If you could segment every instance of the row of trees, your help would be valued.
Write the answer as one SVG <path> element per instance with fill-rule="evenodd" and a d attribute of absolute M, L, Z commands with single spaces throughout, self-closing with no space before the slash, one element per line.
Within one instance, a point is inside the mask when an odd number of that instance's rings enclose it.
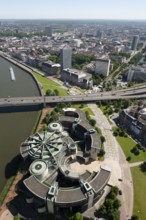
<path fill-rule="evenodd" d="M 104 156 L 105 153 L 103 145 L 105 141 L 105 138 L 102 134 L 100 130 L 99 132 L 99 128 L 94 125 L 96 125 L 96 121 L 90 117 L 90 115 L 88 111 L 85 112 L 86 116 L 86 117 L 88 121 L 91 125 L 92 126 L 94 127 L 98 134 L 99 134 L 102 146 L 102 148 L 101 148 L 99 153 L 98 156 L 100 157 Z"/>
<path fill-rule="evenodd" d="M 120 200 L 117 199 L 118 193 L 119 195 L 119 191 L 118 187 L 112 187 L 111 191 L 107 197 L 103 205 L 102 204 L 99 210 L 99 214 L 100 212 L 103 216 L 104 217 L 109 220 L 120 220 L 120 214 L 119 209 L 121 205 L 121 204 Z"/>
<path fill-rule="evenodd" d="M 121 111 L 121 109 L 125 109 L 132 105 L 132 104 L 140 106 L 144 103 L 143 102 L 142 100 L 137 101 L 139 100 L 131 100 L 125 99 L 127 100 L 105 100 L 99 101 L 96 103 L 99 108 L 102 106 L 104 106 L 104 114 L 108 114 L 109 115 L 113 114 L 113 112 L 119 113 L 117 112 Z"/>
<path fill-rule="evenodd" d="M 115 109 L 118 108 L 124 109 L 129 107 L 132 103 L 132 101 L 130 100 L 125 99 L 121 100 L 102 100 L 97 102 L 98 107 L 105 106 L 109 107 L 113 106 Z"/>
<path fill-rule="evenodd" d="M 59 96 L 59 91 L 56 89 L 53 90 L 53 91 L 49 89 L 46 91 L 46 96 Z"/>
<path fill-rule="evenodd" d="M 138 53 L 134 56 L 133 55 L 133 59 L 132 57 L 129 63 L 130 64 L 132 64 L 137 65 L 142 57 L 142 53 L 140 52 Z"/>
<path fill-rule="evenodd" d="M 88 121 L 91 125 L 92 126 L 94 127 L 96 125 L 96 121 L 90 117 L 90 115 L 88 111 L 85 111 L 86 117 Z"/>
<path fill-rule="evenodd" d="M 104 77 L 101 75 L 93 73 L 92 75 L 93 85 L 98 85 L 103 81 Z"/>
<path fill-rule="evenodd" d="M 113 135 L 115 136 L 128 137 L 126 130 L 122 127 L 114 127 L 113 130 Z"/>
<path fill-rule="evenodd" d="M 116 56 L 123 57 L 130 58 L 130 53 L 120 52 L 112 52 L 111 51 L 110 56 Z"/>

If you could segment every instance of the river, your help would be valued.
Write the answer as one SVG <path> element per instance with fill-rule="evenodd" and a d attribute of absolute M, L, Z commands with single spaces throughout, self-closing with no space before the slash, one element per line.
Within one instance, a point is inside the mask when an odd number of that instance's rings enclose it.
<path fill-rule="evenodd" d="M 11 168 L 12 161 L 14 161 L 14 159 L 19 153 L 19 148 L 21 143 L 29 136 L 34 125 L 39 111 L 28 111 L 26 112 L 18 112 L 0 113 L 0 192 L 1 192 L 6 182 L 7 178 L 9 174 L 7 172 L 7 168 Z M 13 97 L 39 96 L 40 94 L 37 86 L 33 78 L 28 73 L 1 57 L 0 58 L 0 98 Z M 11 66 L 14 70 L 15 80 L 11 79 L 10 71 L 9 69 Z"/>

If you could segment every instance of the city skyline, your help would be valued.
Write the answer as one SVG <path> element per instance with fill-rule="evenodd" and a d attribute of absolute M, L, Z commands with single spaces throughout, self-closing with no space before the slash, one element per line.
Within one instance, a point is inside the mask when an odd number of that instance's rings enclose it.
<path fill-rule="evenodd" d="M 121 1 L 111 0 L 104 0 L 100 2 L 96 0 L 79 0 L 81 1 L 73 0 L 68 1 L 66 0 L 61 1 L 57 0 L 52 1 L 44 0 L 43 1 L 35 0 L 28 1 L 28 0 L 21 2 L 17 0 L 12 1 L 8 0 L 4 0 L 6 1 L 1 2 L 0 13 L 0 19 L 100 19 L 123 20 L 146 20 L 146 16 L 145 11 L 146 3 L 144 0 L 140 0 L 134 3 L 132 0 L 127 1 L 125 0 Z"/>

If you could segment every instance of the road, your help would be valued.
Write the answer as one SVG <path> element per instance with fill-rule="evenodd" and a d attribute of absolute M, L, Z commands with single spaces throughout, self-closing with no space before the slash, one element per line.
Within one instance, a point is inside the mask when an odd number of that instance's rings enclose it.
<path fill-rule="evenodd" d="M 118 90 L 114 91 L 90 94 L 82 94 L 75 96 L 76 95 L 60 96 L 45 96 L 25 97 L 14 97 L 0 98 L 0 106 L 17 106 L 22 105 L 22 106 L 26 105 L 43 104 L 59 103 L 61 102 L 68 103 L 72 102 L 73 103 L 84 102 L 82 103 L 89 102 L 95 102 L 101 100 L 108 100 L 127 99 L 135 99 L 135 98 L 139 99 L 146 98 L 146 85 L 144 85 L 142 86 L 136 87 L 122 90 Z"/>
<path fill-rule="evenodd" d="M 137 51 L 134 52 L 125 62 L 125 64 L 127 64 L 131 61 L 131 59 L 139 53 L 142 52 L 142 51 L 145 47 L 146 46 L 146 42 L 144 42 L 142 48 L 141 48 Z M 123 62 L 122 64 L 115 69 L 105 80 L 105 82 L 108 82 L 112 80 L 112 78 L 116 72 L 120 71 L 120 69 L 124 64 Z M 117 73 L 115 78 L 117 78 L 117 77 L 119 73 Z"/>
<path fill-rule="evenodd" d="M 88 104 L 88 105 L 92 110 L 94 113 L 94 119 L 96 119 L 97 125 L 102 131 L 102 134 L 105 136 L 106 140 L 105 145 L 104 143 L 105 149 L 105 158 L 104 163 L 105 163 L 111 167 L 112 171 L 111 177 L 109 183 L 109 184 L 113 185 L 117 185 L 122 191 L 123 195 L 119 196 L 120 201 L 121 199 L 122 206 L 120 212 L 121 210 L 121 220 L 125 220 L 129 219 L 132 215 L 133 211 L 133 189 L 132 178 L 131 174 L 130 167 L 121 148 L 112 133 L 111 126 L 109 122 L 102 112 L 99 108 L 97 108 L 96 104 Z M 121 181 L 118 180 L 120 179 Z"/>

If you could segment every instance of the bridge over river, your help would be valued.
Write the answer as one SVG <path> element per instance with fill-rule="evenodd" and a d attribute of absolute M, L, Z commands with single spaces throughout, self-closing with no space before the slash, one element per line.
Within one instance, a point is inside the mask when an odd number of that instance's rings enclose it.
<path fill-rule="evenodd" d="M 0 107 L 13 106 L 19 106 L 36 105 L 43 104 L 44 106 L 46 105 L 60 103 L 62 102 L 67 103 L 80 103 L 95 102 L 101 100 L 109 100 L 128 99 L 144 99 L 146 98 L 146 94 L 136 94 L 128 95 L 112 94 L 114 95 L 106 94 L 91 94 L 90 95 L 86 95 L 70 96 L 44 96 L 26 97 L 22 97 L 10 98 L 12 97 L 6 98 L 0 98 Z"/>

